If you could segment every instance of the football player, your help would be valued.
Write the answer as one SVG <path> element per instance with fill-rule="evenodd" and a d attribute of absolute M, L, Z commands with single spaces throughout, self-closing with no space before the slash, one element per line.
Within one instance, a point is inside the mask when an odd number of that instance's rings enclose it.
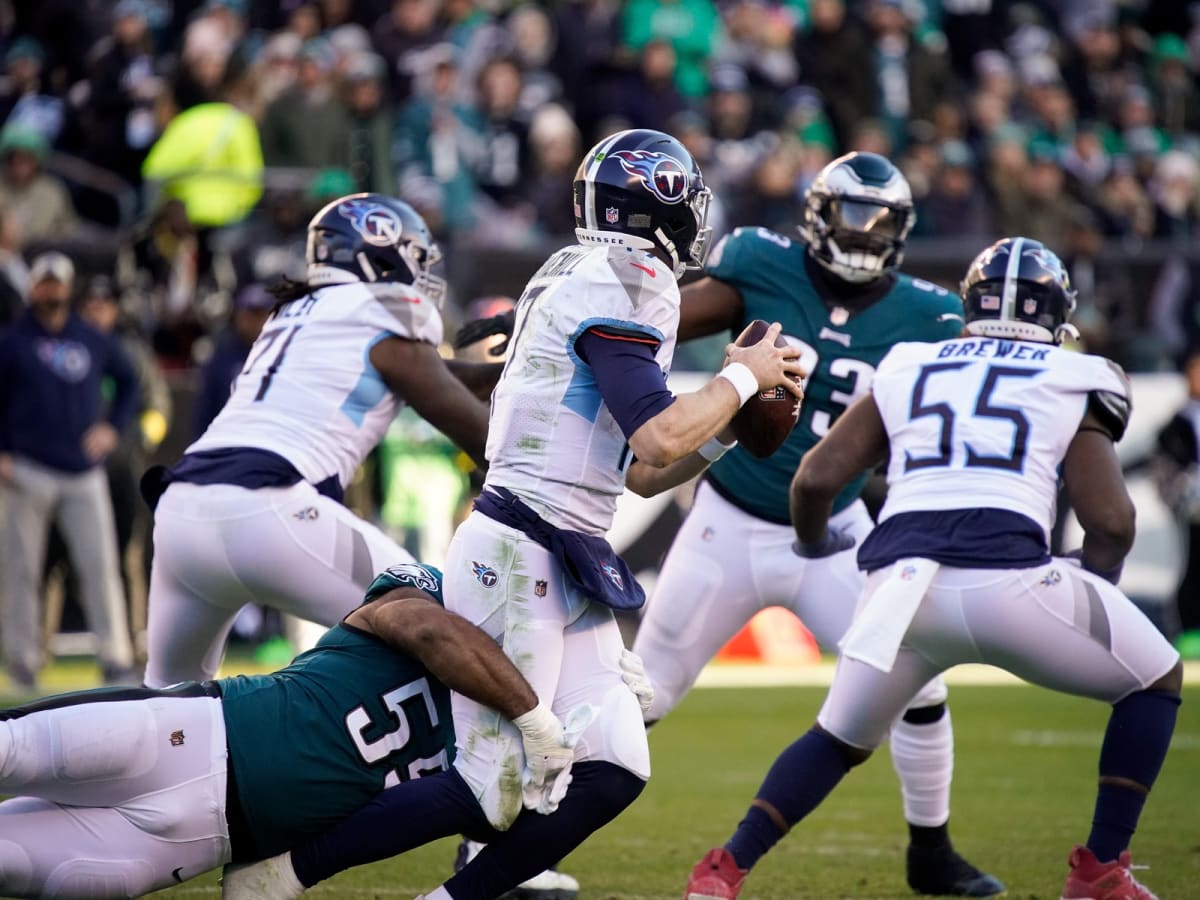
<path fill-rule="evenodd" d="M 796 540 L 802 548 L 827 541 L 837 498 L 865 469 L 886 460 L 889 491 L 878 525 L 860 546 L 857 563 L 869 574 L 854 622 L 844 638 L 834 680 L 813 729 L 780 754 L 733 837 L 694 867 L 687 897 L 736 898 L 748 870 L 886 737 L 893 722 L 931 679 L 960 662 L 992 664 L 1051 689 L 1106 700 L 1113 708 L 1099 756 L 1100 783 L 1089 837 L 1069 854 L 1070 873 L 1060 896 L 1098 900 L 1154 900 L 1130 873 L 1129 841 L 1167 751 L 1180 701 L 1182 670 L 1178 655 L 1146 617 L 1115 586 L 1134 535 L 1134 511 L 1113 446 L 1126 429 L 1130 407 L 1127 380 L 1115 363 L 1059 349 L 1075 299 L 1060 259 L 1035 240 L 1008 237 L 981 252 L 962 283 L 966 333 L 943 343 L 899 343 L 880 364 L 871 388 L 805 456 L 790 489 Z M 1070 558 L 1052 558 L 1048 551 L 1060 464 L 1068 495 L 1085 533 L 1081 551 Z"/>
<path fill-rule="evenodd" d="M 340 504 L 342 491 L 363 459 L 381 438 L 401 403 L 405 402 L 481 462 L 486 435 L 487 407 L 470 389 L 486 393 L 500 372 L 497 364 L 451 370 L 437 353 L 443 330 L 440 307 L 446 283 L 432 271 L 441 254 L 422 218 L 406 203 L 378 194 L 353 194 L 330 203 L 316 214 L 308 226 L 306 283 L 284 282 L 275 289 L 280 301 L 253 346 L 223 410 L 175 466 L 148 472 L 142 488 L 155 512 L 154 555 L 149 591 L 147 687 L 214 677 L 231 623 L 241 606 L 254 601 L 329 627 L 354 607 L 376 571 L 413 558 L 389 538 Z"/>
<path fill-rule="evenodd" d="M 795 348 L 776 348 L 777 322 L 756 345 L 728 348 L 728 364 L 698 392 L 674 397 L 666 386 L 678 319 L 680 276 L 704 262 L 708 192 L 692 155 L 670 135 L 642 129 L 611 134 L 587 153 L 573 183 L 578 243 L 558 251 L 537 271 L 519 300 L 505 369 L 495 390 L 487 445 L 488 473 L 482 494 L 451 544 L 446 563 L 447 608 L 477 624 L 500 643 L 546 704 L 567 720 L 575 709 L 591 713 L 576 748 L 576 769 L 589 762 L 609 763 L 593 783 L 618 810 L 635 800 L 651 771 L 641 708 L 622 683 L 619 663 L 623 647 L 613 608 L 639 608 L 645 597 L 625 564 L 605 540 L 617 499 L 627 484 L 638 493 L 650 495 L 690 479 L 728 448 L 719 438 L 738 409 L 754 394 L 781 384 L 799 398 L 802 393 L 791 377 L 803 374 Z M 340 870 L 466 829 L 452 829 L 437 811 L 478 805 L 495 828 L 506 829 L 522 806 L 520 733 L 482 703 L 456 696 L 453 703 L 459 782 L 446 782 L 439 798 L 404 784 L 290 856 L 299 880 L 307 886 Z M 566 852 L 594 827 L 569 817 L 545 843 Z M 477 896 L 443 885 L 430 898 Z M 491 845 L 470 864 L 487 859 Z"/>
<path fill-rule="evenodd" d="M 915 217 L 909 186 L 894 164 L 873 153 L 852 153 L 830 162 L 817 176 L 807 196 L 802 241 L 761 228 L 740 228 L 714 247 L 701 281 L 682 289 L 680 340 L 741 328 L 752 319 L 778 320 L 809 371 L 799 422 L 783 448 L 762 460 L 737 447 L 713 465 L 698 488 L 693 506 L 667 554 L 634 644 L 656 689 L 648 722 L 664 717 L 691 688 L 704 664 L 762 608 L 779 605 L 795 612 L 825 649 L 833 649 L 849 624 L 862 581 L 851 549 L 873 526 L 860 496 L 869 473 L 864 467 L 836 498 L 828 535 L 814 545 L 795 548 L 788 510 L 788 485 L 801 459 L 855 400 L 867 392 L 879 361 L 897 341 L 937 341 L 957 335 L 962 329 L 962 303 L 950 292 L 897 271 Z M 908 884 L 921 893 L 986 896 L 1003 891 L 1003 884 L 966 862 L 951 846 L 948 827 L 953 737 L 943 681 L 935 678 L 916 698 L 892 731 L 890 748 L 901 783 L 910 839 L 906 859 Z"/>
<path fill-rule="evenodd" d="M 462 691 L 513 723 L 522 736 L 531 790 L 549 796 L 570 770 L 572 754 L 560 724 L 489 636 L 442 608 L 441 572 L 416 563 L 396 565 L 373 581 L 361 606 L 323 636 L 316 647 L 276 674 L 178 684 L 167 689 L 106 689 L 58 696 L 0 713 L 0 793 L 22 795 L 0 804 L 0 893 L 7 897 L 124 898 L 167 887 L 226 863 L 226 895 L 265 898 L 273 889 L 247 879 L 256 869 L 237 865 L 280 852 L 354 811 L 389 786 L 412 779 L 454 779 L 451 689 Z M 509 866 L 489 869 L 480 889 L 495 896 L 554 859 L 537 847 L 496 834 L 490 850 Z M 590 802 L 573 817 L 590 817 L 595 828 L 615 814 L 605 798 L 587 790 L 600 764 L 582 765 L 576 790 Z M 556 817 L 531 814 L 509 833 L 518 837 L 554 829 Z M 487 821 L 477 812 L 473 828 L 487 835 Z"/>

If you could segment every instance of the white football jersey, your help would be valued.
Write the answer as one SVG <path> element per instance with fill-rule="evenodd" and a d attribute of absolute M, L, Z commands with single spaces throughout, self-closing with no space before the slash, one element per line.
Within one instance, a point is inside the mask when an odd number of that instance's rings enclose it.
<path fill-rule="evenodd" d="M 1120 368 L 1109 360 L 1044 344 L 967 336 L 939 343 L 900 343 L 881 362 L 871 388 L 890 440 L 887 499 L 879 518 L 881 522 L 896 514 L 917 511 L 998 508 L 1024 514 L 1048 532 L 1054 520 L 1059 465 L 1085 414 L 1090 391 L 1105 391 L 1129 398 L 1128 381 Z"/>
<path fill-rule="evenodd" d="M 680 294 L 672 271 L 648 252 L 619 247 L 589 247 L 574 245 L 556 252 L 533 277 L 519 300 L 509 359 L 493 394 L 487 448 L 488 484 L 509 487 L 554 526 L 601 535 L 608 530 L 632 455 L 622 431 L 604 403 L 589 365 L 576 355 L 574 343 L 589 328 L 600 326 L 645 335 L 659 343 L 654 357 L 666 374 L 672 360 L 678 326 Z"/>
<path fill-rule="evenodd" d="M 370 349 L 389 335 L 439 345 L 444 328 L 437 305 L 407 285 L 354 283 L 320 288 L 280 308 L 267 322 L 234 383 L 230 399 L 202 436 L 188 448 L 188 453 L 231 447 L 249 447 L 271 451 L 287 459 L 308 482 L 318 484 L 335 474 L 344 488 L 367 453 L 378 443 L 398 410 L 399 402 L 369 360 Z"/>

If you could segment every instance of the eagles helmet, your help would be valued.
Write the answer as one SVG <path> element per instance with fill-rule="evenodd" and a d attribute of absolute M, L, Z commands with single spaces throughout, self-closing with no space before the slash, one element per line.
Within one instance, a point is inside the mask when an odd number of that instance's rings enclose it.
<path fill-rule="evenodd" d="M 809 251 L 817 261 L 836 276 L 846 281 L 860 283 L 873 281 L 901 263 L 906 239 L 916 220 L 910 186 L 895 165 L 880 155 L 866 152 L 851 152 L 828 163 L 815 177 L 806 198 L 803 231 L 807 232 Z"/>
<path fill-rule="evenodd" d="M 312 287 L 355 282 L 408 284 L 439 305 L 447 292 L 445 279 L 432 274 L 431 270 L 443 257 L 423 218 L 408 204 L 383 194 L 357 193 L 332 201 L 317 212 L 309 223 L 306 254 L 308 284 Z"/>
<path fill-rule="evenodd" d="M 665 252 L 677 279 L 687 270 L 702 267 L 712 230 L 706 224 L 711 193 L 705 186 L 697 162 L 678 140 L 664 133 L 644 128 L 618 132 L 602 140 L 586 154 L 575 176 L 573 191 L 577 239 L 582 243 L 612 245 Z"/>
<path fill-rule="evenodd" d="M 970 265 L 960 287 L 968 333 L 982 336 L 1052 343 L 1059 343 L 1075 329 L 1067 322 L 1076 307 L 1076 296 L 1060 258 L 1038 241 L 1020 236 L 999 240 L 981 252 Z"/>

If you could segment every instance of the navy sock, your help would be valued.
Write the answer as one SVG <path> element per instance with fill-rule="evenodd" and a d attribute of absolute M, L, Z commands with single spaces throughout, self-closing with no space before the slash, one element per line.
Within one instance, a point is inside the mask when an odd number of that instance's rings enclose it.
<path fill-rule="evenodd" d="M 1099 772 L 1101 778 L 1112 777 L 1130 780 L 1149 790 L 1153 785 L 1161 768 L 1174 730 L 1180 699 L 1179 694 L 1163 691 L 1139 691 L 1114 704 L 1100 753 Z M 1115 860 L 1128 845 L 1136 828 L 1146 797 L 1146 792 L 1116 784 L 1102 782 L 1099 789 L 1087 846 L 1100 862 Z"/>
<path fill-rule="evenodd" d="M 572 781 L 567 795 L 553 814 L 544 816 L 524 809 L 511 828 L 495 838 L 462 870 L 445 883 L 446 890 L 457 900 L 491 900 L 556 863 L 598 829 L 615 817 L 635 800 L 645 786 L 645 782 L 627 770 L 608 762 L 586 761 L 572 766 Z"/>
<path fill-rule="evenodd" d="M 850 766 L 838 743 L 825 733 L 812 729 L 777 756 L 756 796 L 774 807 L 785 820 L 787 829 L 782 830 L 771 815 L 759 806 L 751 806 L 726 846 L 741 869 L 749 870 L 794 825 L 819 805 L 849 770 Z"/>
<path fill-rule="evenodd" d="M 456 771 L 452 770 L 405 782 L 382 792 L 369 803 L 325 832 L 310 839 L 292 850 L 292 863 L 297 877 L 306 888 L 348 868 L 391 857 L 440 838 L 462 833 L 471 834 L 485 840 L 495 834 L 470 789 Z"/>

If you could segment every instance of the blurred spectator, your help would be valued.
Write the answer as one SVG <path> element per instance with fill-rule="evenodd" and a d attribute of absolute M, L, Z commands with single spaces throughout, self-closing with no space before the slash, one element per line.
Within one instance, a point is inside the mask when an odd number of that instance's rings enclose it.
<path fill-rule="evenodd" d="M 63 126 L 63 104 L 60 98 L 49 93 L 41 78 L 44 56 L 41 45 L 31 37 L 22 37 L 14 41 L 5 55 L 6 76 L 4 86 L 0 93 L 0 122 L 9 127 L 21 127 L 38 132 L 52 145 L 57 138 Z"/>
<path fill-rule="evenodd" d="M 997 209 L 997 231 L 1002 234 L 1023 234 L 1040 241 L 1056 252 L 1060 251 L 1069 223 L 1074 202 L 1065 191 L 1065 175 L 1051 147 L 1035 145 L 1030 148 L 1029 162 L 1024 171 L 1019 192 L 999 197 Z"/>
<path fill-rule="evenodd" d="M 1116 10 L 1110 4 L 1094 3 L 1080 14 L 1071 18 L 1066 29 L 1068 59 L 1063 68 L 1063 75 L 1075 106 L 1084 118 L 1111 118 L 1114 114 L 1122 92 L 1128 81 L 1128 72 L 1121 58 L 1121 45 L 1117 29 Z"/>
<path fill-rule="evenodd" d="M 721 21 L 714 3 L 709 0 L 627 0 L 622 11 L 622 34 L 625 45 L 633 51 L 640 51 L 653 41 L 661 41 L 670 45 L 675 54 L 674 78 L 681 95 L 694 98 L 703 96 L 707 89 L 707 66 L 722 32 Z"/>
<path fill-rule="evenodd" d="M 139 400 L 133 426 L 124 430 L 116 447 L 104 462 L 114 517 L 118 558 L 126 597 L 131 598 L 135 591 L 141 596 L 145 596 L 149 560 L 142 554 L 135 561 L 130 555 L 131 546 L 146 547 L 150 518 L 147 508 L 139 493 L 139 481 L 147 466 L 148 457 L 159 445 L 167 434 L 172 408 L 170 391 L 149 344 L 131 323 L 122 317 L 118 300 L 111 280 L 105 276 L 96 276 L 89 280 L 79 300 L 79 316 L 101 334 L 115 336 L 134 368 Z"/>
<path fill-rule="evenodd" d="M 708 103 L 708 114 L 714 138 L 720 141 L 741 141 L 751 136 L 754 129 L 754 104 L 749 81 L 743 69 L 734 65 L 721 65 L 714 68 L 711 76 Z"/>
<path fill-rule="evenodd" d="M 15 321 L 22 313 L 27 292 L 29 272 L 21 253 L 22 236 L 20 224 L 13 212 L 0 206 L 0 331 Z"/>
<path fill-rule="evenodd" d="M 793 49 L 800 65 L 800 79 L 817 89 L 827 104 L 830 118 L 839 146 L 848 147 L 853 130 L 860 119 L 871 114 L 874 107 L 875 88 L 874 73 L 864 62 L 870 58 L 872 53 L 868 36 L 859 24 L 849 16 L 844 0 L 812 0 L 809 9 L 809 30 L 798 32 Z"/>
<path fill-rule="evenodd" d="M 1104 129 L 1097 122 L 1079 122 L 1070 144 L 1061 154 L 1062 165 L 1072 180 L 1074 192 L 1090 204 L 1098 202 L 1099 186 L 1107 176 L 1112 166 L 1112 160 L 1104 144 Z"/>
<path fill-rule="evenodd" d="M 259 200 L 262 192 L 263 157 L 257 129 L 252 118 L 228 102 L 210 102 L 191 107 L 172 119 L 145 159 L 142 172 L 147 182 L 151 182 L 161 198 L 180 200 L 190 222 L 198 230 L 226 226 L 242 220 Z"/>
<path fill-rule="evenodd" d="M 92 162 L 117 174 L 131 184 L 140 184 L 142 163 L 157 133 L 155 106 L 163 84 L 157 75 L 153 41 L 148 29 L 146 0 L 121 0 L 114 8 L 112 33 L 95 47 L 89 75 L 87 99 L 83 112 L 87 156 Z"/>
<path fill-rule="evenodd" d="M 1165 131 L 1174 136 L 1200 131 L 1200 93 L 1197 88 L 1195 71 L 1187 45 L 1179 35 L 1168 32 L 1157 36 L 1155 40 L 1150 75 L 1157 121 Z"/>
<path fill-rule="evenodd" d="M 376 21 L 371 34 L 373 45 L 388 66 L 392 97 L 401 105 L 413 94 L 413 83 L 419 74 L 428 71 L 435 61 L 427 53 L 443 40 L 438 20 L 439 0 L 393 0 L 390 12 Z"/>
<path fill-rule="evenodd" d="M 561 101 L 563 93 L 561 79 L 548 68 L 558 46 L 554 26 L 547 11 L 532 4 L 518 6 L 509 16 L 506 23 L 512 49 L 511 55 L 520 67 L 522 74 L 522 90 L 519 106 L 526 115 L 531 115 L 547 103 Z"/>
<path fill-rule="evenodd" d="M 1153 470 L 1160 497 L 1172 511 L 1184 533 L 1187 550 L 1185 568 L 1176 593 L 1176 605 L 1179 629 L 1176 645 L 1184 659 L 1200 660 L 1200 352 L 1193 350 L 1183 364 L 1189 393 L 1187 402 L 1158 433 L 1153 464 Z"/>
<path fill-rule="evenodd" d="M 191 441 L 199 438 L 227 401 L 234 381 L 244 365 L 251 347 L 274 308 L 275 300 L 261 284 L 253 283 L 241 288 L 235 298 L 233 310 L 229 325 L 217 338 L 211 355 L 201 368 L 198 389 L 192 410 Z"/>
<path fill-rule="evenodd" d="M 1106 235 L 1119 238 L 1146 238 L 1152 234 L 1154 226 L 1154 208 L 1134 174 L 1128 159 L 1121 159 L 1114 162 L 1113 168 L 1100 186 L 1098 208 Z"/>
<path fill-rule="evenodd" d="M 603 135 L 597 125 L 607 112 L 605 106 L 611 92 L 610 86 L 615 76 L 618 50 L 621 40 L 621 4 L 616 0 L 575 0 L 575 2 L 555 4 L 553 11 L 556 40 L 550 68 L 562 83 L 564 97 L 574 104 L 574 115 L 585 143 L 589 145 Z"/>
<path fill-rule="evenodd" d="M 300 37 L 289 31 L 283 31 L 271 37 L 265 44 L 254 62 L 248 82 L 251 93 L 246 111 L 257 120 L 261 120 L 267 107 L 294 85 L 297 78 L 300 54 L 303 44 Z"/>
<path fill-rule="evenodd" d="M 317 168 L 346 165 L 348 161 L 346 134 L 348 119 L 346 105 L 338 94 L 332 74 L 334 54 L 327 42 L 317 39 L 304 44 L 300 57 L 297 81 L 266 108 L 261 127 L 262 153 L 266 165 Z"/>
<path fill-rule="evenodd" d="M 1197 192 L 1200 170 L 1195 159 L 1185 152 L 1174 150 L 1166 153 L 1158 161 L 1150 191 L 1154 202 L 1154 237 L 1185 241 L 1197 235 Z"/>
<path fill-rule="evenodd" d="M 29 307 L 16 324 L 0 337 L 0 489 L 5 493 L 6 515 L 0 519 L 0 545 L 3 549 L 5 590 L 3 643 L 9 676 L 21 689 L 32 690 L 43 662 L 39 598 L 47 535 L 53 522 L 66 540 L 76 572 L 86 573 L 81 588 L 88 624 L 97 637 L 99 659 L 106 682 L 129 681 L 134 660 L 120 582 L 112 508 L 101 464 L 115 448 L 137 405 L 136 374 L 116 339 L 85 324 L 69 307 L 74 271 L 71 260 L 56 252 L 38 256 L 31 265 Z M 112 378 L 114 389 L 106 420 L 101 418 L 103 378 Z"/>
<path fill-rule="evenodd" d="M 867 9 L 867 17 L 874 41 L 875 100 L 868 112 L 880 118 L 887 128 L 894 146 L 901 147 L 906 135 L 907 119 L 912 118 L 933 120 L 935 106 L 939 101 L 956 98 L 957 93 L 954 78 L 944 55 L 933 51 L 918 41 L 913 32 L 913 21 L 904 0 L 870 0 Z M 863 57 L 854 62 L 862 66 Z"/>
<path fill-rule="evenodd" d="M 536 212 L 538 224 L 544 232 L 553 235 L 572 235 L 575 223 L 571 201 L 572 187 L 581 152 L 581 141 L 578 129 L 568 113 L 560 106 L 550 103 L 537 111 L 531 123 L 529 138 L 533 163 L 528 193 L 528 200 Z"/>
<path fill-rule="evenodd" d="M 726 30 L 723 41 L 718 45 L 714 58 L 714 64 L 734 64 L 752 76 L 756 83 L 762 85 L 774 96 L 796 83 L 799 67 L 792 46 L 795 23 L 791 14 L 780 5 L 766 3 L 762 0 L 734 0 L 723 7 L 723 14 Z"/>
<path fill-rule="evenodd" d="M 396 180 L 392 154 L 394 114 L 385 92 L 385 65 L 382 58 L 373 53 L 361 54 L 349 63 L 346 72 L 346 106 L 348 115 L 347 136 L 347 167 L 354 183 L 352 190 L 392 195 L 396 194 Z"/>
<path fill-rule="evenodd" d="M 28 243 L 50 240 L 61 241 L 70 237 L 78 223 L 69 195 L 59 179 L 43 171 L 42 164 L 49 150 L 45 137 L 37 131 L 19 126 L 9 126 L 0 131 L 0 159 L 4 165 L 0 173 L 0 205 L 10 210 L 21 224 L 24 240 Z"/>
<path fill-rule="evenodd" d="M 481 120 L 476 127 L 480 138 L 480 150 L 475 166 L 475 180 L 479 188 L 499 206 L 510 209 L 526 201 L 524 186 L 530 158 L 527 119 L 518 106 L 522 88 L 522 73 L 512 58 L 498 57 L 489 61 L 481 70 L 477 81 L 478 113 Z"/>
<path fill-rule="evenodd" d="M 949 141 L 940 146 L 940 166 L 928 195 L 918 210 L 918 221 L 923 233 L 944 237 L 973 238 L 982 243 L 993 234 L 990 210 L 985 196 L 977 182 L 974 167 L 974 159 L 969 147 L 963 141 Z"/>
<path fill-rule="evenodd" d="M 686 107 L 686 101 L 677 86 L 677 58 L 673 46 L 664 40 L 653 40 L 642 46 L 637 68 L 615 84 L 609 111 L 628 121 L 634 128 L 657 128 Z M 716 90 L 712 96 L 719 96 L 722 91 Z"/>

